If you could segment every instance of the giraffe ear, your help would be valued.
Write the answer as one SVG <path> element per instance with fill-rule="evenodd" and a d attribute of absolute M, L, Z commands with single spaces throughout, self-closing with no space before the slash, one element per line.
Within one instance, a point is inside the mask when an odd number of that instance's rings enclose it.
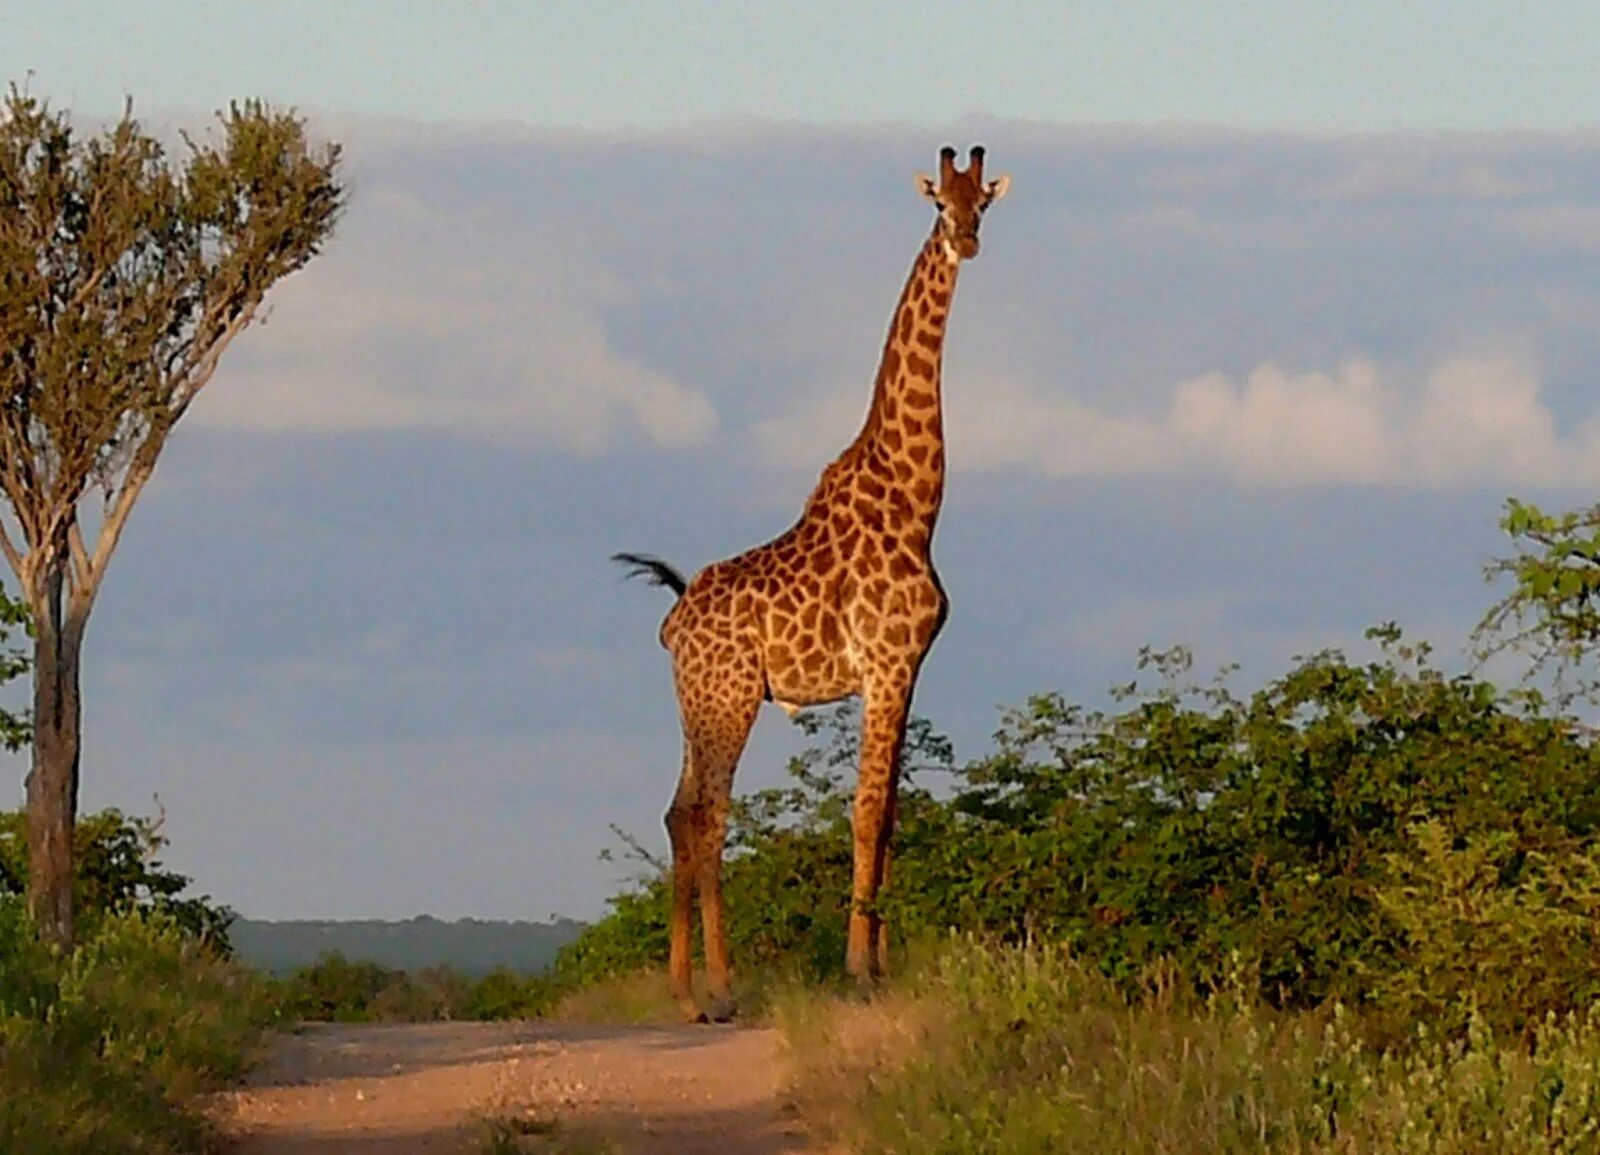
<path fill-rule="evenodd" d="M 1007 192 L 1010 180 L 1009 175 L 1002 175 L 986 183 L 985 191 L 988 199 L 991 203 L 1000 200 Z"/>
<path fill-rule="evenodd" d="M 931 174 L 919 172 L 915 176 L 916 187 L 922 196 L 930 200 L 937 200 L 938 188 Z"/>

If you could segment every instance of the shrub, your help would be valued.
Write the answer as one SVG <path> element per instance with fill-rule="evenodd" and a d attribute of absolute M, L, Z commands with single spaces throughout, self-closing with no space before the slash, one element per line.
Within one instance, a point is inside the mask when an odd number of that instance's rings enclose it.
<path fill-rule="evenodd" d="M 1600 846 L 1586 840 L 1533 852 L 1520 852 L 1513 832 L 1497 831 L 1458 838 L 1438 819 L 1416 825 L 1411 849 L 1388 855 L 1376 902 L 1398 937 L 1393 963 L 1371 973 L 1369 1000 L 1399 1025 L 1425 1021 L 1448 1036 L 1459 1035 L 1473 1017 L 1497 1032 L 1529 1035 L 1550 1018 L 1590 1007 L 1600 998 Z"/>
<path fill-rule="evenodd" d="M 537 1014 L 548 1007 L 552 997 L 548 980 L 538 975 L 521 975 L 501 969 L 474 981 L 445 966 L 413 971 L 389 968 L 368 961 L 352 961 L 339 952 L 329 952 L 313 963 L 276 982 L 277 1001 L 285 1017 L 295 1020 L 329 1022 L 418 1022 L 520 1018 Z"/>
<path fill-rule="evenodd" d="M 202 1144 L 206 1128 L 199 1114 L 187 1108 L 193 1097 L 241 1071 L 273 1013 L 258 980 L 220 957 L 168 915 L 128 912 L 103 916 L 71 955 L 62 958 L 40 946 L 17 897 L 0 899 L 0 1150 L 74 1155 L 194 1151 Z"/>
<path fill-rule="evenodd" d="M 161 832 L 164 814 L 153 818 L 126 815 L 114 808 L 79 818 L 74 831 L 77 886 L 75 905 L 80 923 L 90 934 L 99 918 L 130 911 L 154 912 L 172 919 L 184 932 L 207 939 L 220 955 L 232 953 L 227 931 L 234 913 L 205 896 L 187 895 L 192 880 L 163 866 L 159 857 L 168 842 Z M 27 825 L 25 811 L 0 811 L 0 895 L 25 895 L 27 887 Z"/>

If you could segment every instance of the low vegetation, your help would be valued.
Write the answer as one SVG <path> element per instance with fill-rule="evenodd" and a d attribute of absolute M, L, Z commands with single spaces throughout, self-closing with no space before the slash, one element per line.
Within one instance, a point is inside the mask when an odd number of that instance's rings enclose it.
<path fill-rule="evenodd" d="M 286 1019 L 297 1021 L 346 1022 L 414 1022 L 517 1019 L 537 1016 L 549 1007 L 552 997 L 543 978 L 502 969 L 475 979 L 443 966 L 411 971 L 386 967 L 369 961 L 353 961 L 336 952 L 271 983 Z"/>
<path fill-rule="evenodd" d="M 475 1148 L 475 1155 L 617 1155 L 618 1147 L 604 1136 L 570 1128 L 552 1119 L 541 1117 L 500 1115 L 488 1118 L 482 1124 L 480 1140 Z"/>
<path fill-rule="evenodd" d="M 168 913 L 131 910 L 102 913 L 84 933 L 74 951 L 65 956 L 41 946 L 19 898 L 0 898 L 0 1151 L 95 1155 L 195 1151 L 204 1142 L 207 1128 L 195 1100 L 245 1068 L 264 1029 L 276 1018 L 272 1000 L 252 974 L 227 961 Z"/>
<path fill-rule="evenodd" d="M 1422 1155 L 1593 1151 L 1600 1142 L 1600 1016 L 1592 1011 L 1547 1019 L 1525 1035 L 1499 1033 L 1473 1014 L 1460 1032 L 1441 1032 L 1419 1020 L 1406 1038 L 1375 1048 L 1361 1019 L 1334 1002 L 1314 1012 L 1276 1010 L 1260 1003 L 1253 976 L 1236 974 L 1202 997 L 1167 968 L 1156 968 L 1131 990 L 1053 946 L 990 949 L 960 940 L 865 1008 L 853 1001 L 793 999 L 779 1013 L 796 1055 L 795 1100 L 818 1134 L 860 1152 L 995 1153 L 1026 1155 L 1073 1151 L 1114 1151 L 1137 1155 L 1178 1152 Z"/>
<path fill-rule="evenodd" d="M 1600 585 L 1599 514 L 1554 518 L 1513 502 L 1504 521 L 1519 555 L 1490 569 L 1516 583 L 1478 635 L 1482 653 L 1530 642 L 1556 693 L 1500 688 L 1474 673 L 1449 673 L 1391 624 L 1370 631 L 1375 655 L 1360 662 L 1335 649 L 1310 655 L 1248 695 L 1222 676 L 1197 681 L 1186 649 L 1142 652 L 1138 676 L 1097 711 L 1046 693 L 1003 715 L 992 752 L 962 766 L 925 721 L 908 736 L 892 886 L 881 901 L 898 934 L 915 944 L 895 981 L 869 1001 L 838 992 L 849 877 L 849 808 L 858 715 L 850 705 L 801 719 L 817 743 L 792 763 L 790 784 L 743 798 L 734 815 L 725 883 L 734 949 L 746 975 L 785 975 L 790 984 L 745 980 L 791 1036 L 797 1105 L 818 1132 L 862 1151 L 1576 1152 L 1600 1149 L 1600 749 L 1577 710 L 1600 684 L 1590 673 L 1600 630 L 1588 597 Z M 566 992 L 641 990 L 636 974 L 664 957 L 667 895 L 661 863 L 625 839 L 644 869 L 604 918 L 558 956 L 550 982 Z"/>
<path fill-rule="evenodd" d="M 43 945 L 24 908 L 27 877 L 26 826 L 20 814 L 0 814 L 0 1151 L 106 1155 L 195 1151 L 207 1140 L 207 1129 L 197 1098 L 244 1070 L 266 1028 L 278 1020 L 277 1003 L 266 983 L 229 959 L 228 911 L 186 893 L 190 880 L 162 866 L 160 821 L 104 811 L 77 824 L 79 942 L 69 954 Z"/>

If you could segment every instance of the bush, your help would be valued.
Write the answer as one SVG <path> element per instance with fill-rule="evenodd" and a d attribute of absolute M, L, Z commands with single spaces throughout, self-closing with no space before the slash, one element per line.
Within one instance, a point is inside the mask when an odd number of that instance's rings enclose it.
<path fill-rule="evenodd" d="M 1389 927 L 1398 934 L 1394 962 L 1370 975 L 1370 1002 L 1399 1024 L 1426 1022 L 1449 1036 L 1460 1035 L 1473 1017 L 1498 1032 L 1530 1035 L 1552 1017 L 1596 1005 L 1600 994 L 1600 847 L 1589 840 L 1524 854 L 1510 832 L 1500 831 L 1459 838 L 1437 819 L 1413 828 L 1414 848 L 1389 855 L 1376 899 Z"/>
<path fill-rule="evenodd" d="M 541 976 L 525 976 L 501 969 L 473 982 L 450 968 L 436 967 L 410 972 L 370 962 L 349 960 L 341 952 L 331 952 L 274 984 L 283 1014 L 292 1020 L 330 1022 L 418 1022 L 523 1018 L 537 1013 L 548 1005 L 547 981 Z"/>
<path fill-rule="evenodd" d="M 104 915 L 70 956 L 60 957 L 40 946 L 17 897 L 0 899 L 0 1150 L 74 1155 L 193 1151 L 205 1138 L 205 1123 L 188 1105 L 194 1097 L 242 1071 L 262 1030 L 274 1019 L 271 1004 L 259 982 L 164 914 L 125 912 Z"/>
<path fill-rule="evenodd" d="M 227 931 L 234 918 L 233 912 L 212 902 L 208 894 L 197 897 L 186 895 L 192 880 L 163 866 L 158 856 L 168 843 L 161 831 L 165 815 L 152 818 L 126 815 L 114 808 L 79 818 L 75 828 L 76 911 L 79 924 L 91 935 L 98 919 L 131 911 L 154 912 L 173 920 L 184 932 L 206 939 L 222 956 L 232 953 Z M 28 873 L 27 826 L 25 811 L 0 811 L 0 895 L 26 895 Z"/>

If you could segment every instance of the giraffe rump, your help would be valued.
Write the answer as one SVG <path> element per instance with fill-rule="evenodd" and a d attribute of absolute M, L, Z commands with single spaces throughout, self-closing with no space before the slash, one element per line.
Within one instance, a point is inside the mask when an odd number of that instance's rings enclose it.
<path fill-rule="evenodd" d="M 649 584 L 671 589 L 679 598 L 685 593 L 688 583 L 682 573 L 661 559 L 648 555 L 622 552 L 612 555 L 611 561 L 629 567 L 625 578 L 643 577 Z"/>

